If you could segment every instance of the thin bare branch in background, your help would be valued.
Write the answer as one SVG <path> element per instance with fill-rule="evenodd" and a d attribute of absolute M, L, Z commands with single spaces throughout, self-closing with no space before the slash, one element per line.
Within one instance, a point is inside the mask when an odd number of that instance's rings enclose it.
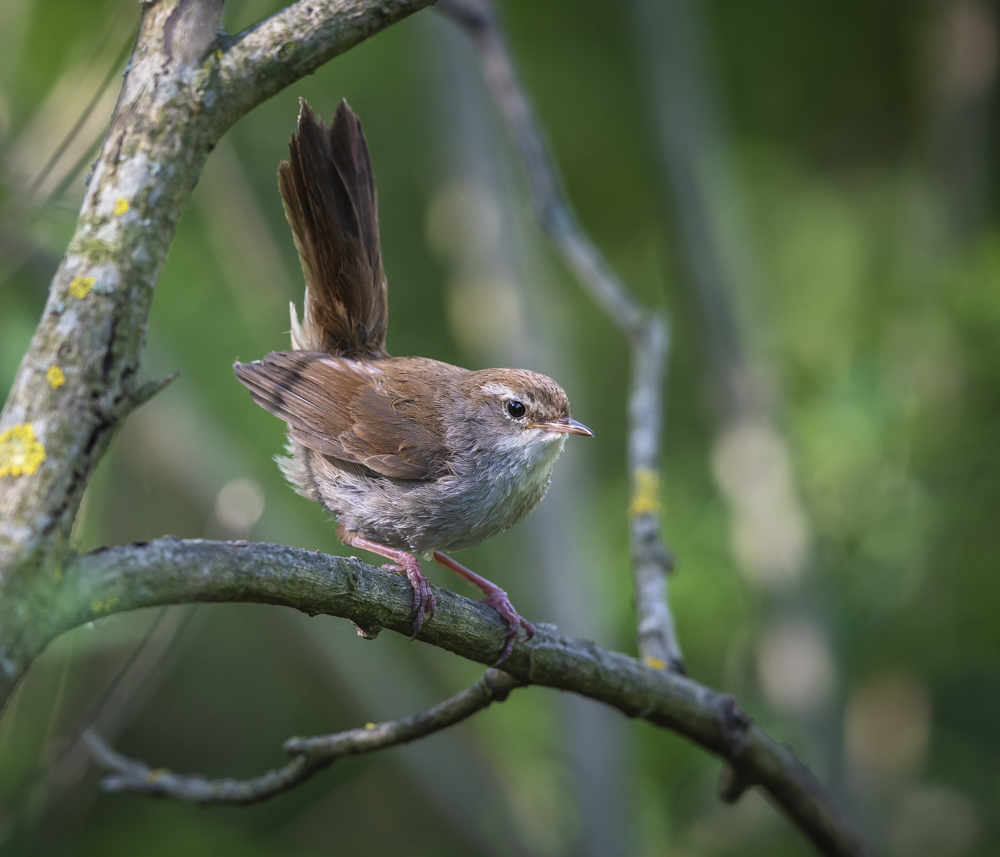
<path fill-rule="evenodd" d="M 441 119 L 436 129 L 442 151 L 442 183 L 428 210 L 428 235 L 437 254 L 448 263 L 449 320 L 452 332 L 479 365 L 505 366 L 522 365 L 560 379 L 566 389 L 579 389 L 583 382 L 566 327 L 551 324 L 579 294 L 562 295 L 546 285 L 550 266 L 538 251 L 549 241 L 525 215 L 522 167 L 510 154 L 509 134 L 481 71 L 479 53 L 469 36 L 444 15 L 432 15 L 426 23 L 436 67 L 436 98 Z M 560 739 L 552 749 L 571 772 L 557 808 L 537 813 L 538 834 L 519 824 L 536 853 L 561 851 L 579 857 L 631 857 L 639 809 L 632 797 L 634 756 L 629 751 L 630 725 L 613 711 L 575 695 L 562 694 L 541 704 L 562 724 Z M 518 538 L 531 561 L 509 568 L 538 598 L 538 611 L 566 633 L 602 636 L 615 620 L 616 606 L 601 594 L 605 563 L 597 558 L 613 550 L 604 532 L 585 523 L 586 510 L 594 507 L 594 446 L 579 444 L 565 454 L 544 502 L 518 528 Z M 606 335 L 615 336 L 613 325 L 606 325 Z"/>
<path fill-rule="evenodd" d="M 120 71 L 133 45 L 133 39 L 129 38 L 124 43 L 118 54 L 108 69 L 104 78 L 96 89 L 90 100 L 85 106 L 76 120 L 38 173 L 32 180 L 26 192 L 30 197 L 39 189 L 69 147 L 83 128 L 106 91 Z M 67 178 L 71 178 L 79 171 L 75 164 L 71 172 L 56 184 L 57 189 L 62 187 Z M 58 197 L 55 191 L 41 204 L 46 205 L 50 200 Z M 93 144 L 87 148 L 88 153 L 92 148 Z"/>
<path fill-rule="evenodd" d="M 613 319 L 628 340 L 632 358 L 632 381 L 629 400 L 628 463 L 631 499 L 628 509 L 637 619 L 637 642 L 640 655 L 648 664 L 683 672 L 683 659 L 667 597 L 667 577 L 673 568 L 673 557 L 662 537 L 660 525 L 660 466 L 659 459 L 666 363 L 670 344 L 666 317 L 647 313 L 636 301 L 577 223 L 574 213 L 559 184 L 556 169 L 530 105 L 521 86 L 496 13 L 488 0 L 440 0 L 436 7 L 447 14 L 471 36 L 479 50 L 486 80 L 510 129 L 524 163 L 538 221 L 599 306 Z"/>
<path fill-rule="evenodd" d="M 660 165 L 677 229 L 678 250 L 687 270 L 685 280 L 701 306 L 703 323 L 702 341 L 714 396 L 717 422 L 712 455 L 713 473 L 729 512 L 731 550 L 744 580 L 763 593 L 767 619 L 757 644 L 756 655 L 763 693 L 773 708 L 796 727 L 802 753 L 825 769 L 835 769 L 842 732 L 835 705 L 838 670 L 823 607 L 808 574 L 814 556 L 807 510 L 801 501 L 792 447 L 781 427 L 780 395 L 759 348 L 760 289 L 766 280 L 751 224 L 745 212 L 743 186 L 734 160 L 724 104 L 712 71 L 703 8 L 691 0 L 632 0 L 636 40 L 644 60 Z M 725 796 L 734 780 L 728 773 L 720 788 Z M 791 658 L 803 666 L 797 671 L 785 667 Z"/>
<path fill-rule="evenodd" d="M 285 751 L 295 756 L 287 765 L 248 779 L 209 779 L 200 775 L 177 773 L 163 769 L 152 769 L 144 763 L 127 757 L 114 750 L 94 731 L 86 730 L 84 738 L 95 759 L 114 773 L 102 779 L 102 789 L 112 792 L 128 791 L 168 796 L 200 804 L 249 804 L 266 800 L 298 786 L 342 757 L 367 753 L 410 742 L 459 723 L 493 703 L 505 700 L 511 691 L 523 684 L 502 671 L 490 668 L 475 684 L 428 710 L 408 717 L 327 735 L 308 738 L 292 738 L 285 742 Z"/>

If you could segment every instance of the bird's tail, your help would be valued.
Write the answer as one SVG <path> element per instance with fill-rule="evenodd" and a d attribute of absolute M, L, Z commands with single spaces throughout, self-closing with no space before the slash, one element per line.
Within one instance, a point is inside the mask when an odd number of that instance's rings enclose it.
<path fill-rule="evenodd" d="M 290 158 L 279 165 L 279 186 L 288 222 L 292 229 L 306 283 L 303 321 L 299 322 L 294 303 L 291 308 L 292 347 L 297 350 L 323 351 L 335 355 L 375 358 L 386 356 L 387 286 L 380 253 L 376 191 L 366 142 L 359 120 L 345 102 L 340 102 L 331 128 L 316 118 L 304 100 L 300 100 L 298 132 L 289 142 Z"/>

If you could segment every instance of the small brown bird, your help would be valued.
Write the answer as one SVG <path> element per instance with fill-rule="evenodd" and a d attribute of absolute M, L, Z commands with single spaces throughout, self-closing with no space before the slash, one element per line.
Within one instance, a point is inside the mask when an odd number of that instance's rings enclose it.
<path fill-rule="evenodd" d="M 506 659 L 522 626 L 530 638 L 535 628 L 516 613 L 503 590 L 440 552 L 472 547 L 514 525 L 538 504 L 548 487 L 551 469 L 569 434 L 592 436 L 592 431 L 570 417 L 570 404 L 562 388 L 547 376 L 521 369 L 468 370 L 423 357 L 390 357 L 386 350 L 387 286 L 380 253 L 376 193 L 366 142 L 358 119 L 343 101 L 329 129 L 303 100 L 288 160 L 279 165 L 279 186 L 306 280 L 303 322 L 291 305 L 291 351 L 269 353 L 263 360 L 233 366 L 257 403 L 288 424 L 288 457 L 279 458 L 280 468 L 299 493 L 319 503 L 338 520 L 337 536 L 343 543 L 384 556 L 407 575 L 414 592 L 414 638 L 435 609 L 433 596 L 415 555 L 428 555 L 484 592 L 485 601 L 506 620 L 511 630 L 497 663 Z"/>

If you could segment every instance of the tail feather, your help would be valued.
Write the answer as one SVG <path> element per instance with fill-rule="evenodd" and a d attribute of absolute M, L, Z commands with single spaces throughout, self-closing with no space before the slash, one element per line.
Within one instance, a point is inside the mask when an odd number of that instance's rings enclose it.
<path fill-rule="evenodd" d="M 336 355 L 376 358 L 386 356 L 384 344 L 388 313 L 386 281 L 380 253 L 376 192 L 368 151 L 360 122 L 344 101 L 340 104 L 331 128 L 316 119 L 311 108 L 301 100 L 297 134 L 289 141 L 290 158 L 279 166 L 279 185 L 286 215 L 292 229 L 306 283 L 304 314 L 301 326 L 292 308 L 293 348 L 322 351 Z"/>

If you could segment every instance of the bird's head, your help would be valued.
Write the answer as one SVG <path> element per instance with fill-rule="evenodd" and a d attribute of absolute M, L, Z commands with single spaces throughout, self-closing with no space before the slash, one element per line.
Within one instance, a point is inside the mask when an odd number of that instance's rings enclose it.
<path fill-rule="evenodd" d="M 511 455 L 523 455 L 529 459 L 554 461 L 568 435 L 594 436 L 589 428 L 571 417 L 570 403 L 563 389 L 554 381 L 545 375 L 521 369 L 492 369 L 472 373 L 468 387 L 469 403 L 467 419 L 474 423 L 478 444 Z"/>

